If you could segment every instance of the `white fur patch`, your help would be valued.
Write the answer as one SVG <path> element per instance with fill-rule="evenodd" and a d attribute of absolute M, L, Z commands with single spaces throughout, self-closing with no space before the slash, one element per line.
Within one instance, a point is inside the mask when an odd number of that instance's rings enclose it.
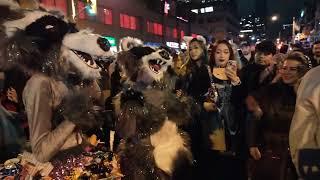
<path fill-rule="evenodd" d="M 127 51 L 134 47 L 136 47 L 143 46 L 143 42 L 140 39 L 131 37 L 124 37 L 126 38 L 122 38 L 120 41 L 120 49 L 123 51 Z"/>
<path fill-rule="evenodd" d="M 97 41 L 100 36 L 96 34 L 91 33 L 87 30 L 83 30 L 76 33 L 71 33 L 66 35 L 63 40 L 63 45 L 69 48 L 70 49 L 77 50 L 83 52 L 84 52 L 93 56 L 106 56 L 108 57 L 113 55 L 112 51 L 107 51 L 107 52 L 100 48 L 99 43 L 98 45 Z"/>
<path fill-rule="evenodd" d="M 108 70 L 109 77 L 113 76 L 112 75 L 115 71 L 116 65 L 116 61 L 114 61 L 109 65 Z"/>
<path fill-rule="evenodd" d="M 62 58 L 64 58 L 76 68 L 80 72 L 84 79 L 85 78 L 92 79 L 96 79 L 100 78 L 101 75 L 100 74 L 101 69 L 100 68 L 98 69 L 91 68 L 84 62 L 80 59 L 79 58 L 74 52 L 69 49 L 65 47 L 62 47 Z"/>
<path fill-rule="evenodd" d="M 201 41 L 205 44 L 206 44 L 206 40 L 203 36 L 199 35 L 197 35 L 197 37 L 188 36 L 184 36 L 183 39 L 189 46 L 190 41 L 195 38 L 199 41 Z"/>
<path fill-rule="evenodd" d="M 119 93 L 114 97 L 112 102 L 114 107 L 114 111 L 117 116 L 121 113 L 121 98 L 122 92 Z"/>
<path fill-rule="evenodd" d="M 164 74 L 165 71 L 166 73 L 168 66 L 170 66 L 172 63 L 172 58 L 171 56 L 169 60 L 163 59 L 159 53 L 159 52 L 164 50 L 160 49 L 148 55 L 142 57 L 142 63 L 143 61 L 142 69 L 145 73 L 146 71 L 150 77 L 156 81 L 160 81 Z M 149 60 L 151 60 L 152 59 L 159 59 L 166 63 L 165 65 L 162 65 L 160 71 L 159 69 L 159 73 L 156 73 L 151 70 L 149 66 Z"/>
<path fill-rule="evenodd" d="M 20 29 L 21 30 L 25 30 L 25 28 L 33 22 L 34 22 L 42 17 L 46 15 L 50 15 L 49 13 L 41 11 L 28 11 L 24 13 L 25 17 L 21 19 L 10 21 L 5 22 L 3 25 L 4 26 L 6 30 L 5 31 L 7 36 L 9 37 L 13 36 L 16 31 Z"/>
<path fill-rule="evenodd" d="M 72 50 L 80 51 L 86 53 L 92 57 L 93 59 L 98 56 L 101 57 L 108 57 L 113 56 L 113 54 L 111 50 L 107 51 L 107 52 L 102 49 L 97 42 L 98 38 L 102 37 L 97 34 L 94 34 L 87 30 L 83 30 L 76 33 L 71 33 L 66 35 L 63 40 L 63 46 L 64 46 L 62 55 L 65 59 L 71 63 L 80 71 L 84 78 L 88 78 L 93 79 L 100 78 L 100 73 L 101 69 L 96 69 L 89 66 L 75 54 Z"/>
<path fill-rule="evenodd" d="M 163 125 L 159 131 L 153 134 L 150 138 L 152 146 L 154 146 L 154 150 L 153 153 L 157 167 L 164 171 L 165 172 L 170 175 L 172 174 L 174 164 L 173 164 L 178 152 L 182 150 L 184 151 L 188 151 L 188 149 L 186 148 L 184 139 L 178 131 L 177 125 L 173 122 L 166 119 Z"/>

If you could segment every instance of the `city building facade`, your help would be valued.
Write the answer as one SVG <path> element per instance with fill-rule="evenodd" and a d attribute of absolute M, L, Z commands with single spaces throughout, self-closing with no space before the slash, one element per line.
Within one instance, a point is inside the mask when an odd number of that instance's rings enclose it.
<path fill-rule="evenodd" d="M 113 46 L 114 51 L 120 50 L 117 47 L 120 39 L 126 36 L 130 36 L 138 38 L 144 41 L 145 44 L 152 46 L 159 46 L 165 44 L 173 48 L 186 48 L 182 41 L 183 36 L 187 35 L 191 35 L 195 36 L 204 32 L 197 31 L 191 32 L 189 27 L 193 27 L 188 20 L 174 15 L 175 8 L 173 3 L 169 0 L 165 1 L 160 1 L 160 6 L 157 11 L 149 7 L 145 0 L 76 0 L 41 0 L 40 2 L 46 7 L 54 7 L 62 10 L 69 18 L 75 21 L 78 27 L 83 28 L 90 28 L 93 32 L 101 34 L 107 38 Z"/>
<path fill-rule="evenodd" d="M 191 31 L 202 31 L 202 33 L 210 36 L 217 40 L 224 39 L 237 39 L 239 34 L 240 28 L 238 14 L 237 2 L 234 0 L 201 0 L 199 1 L 193 1 L 189 3 L 189 7 L 191 12 L 192 12 L 191 16 L 195 25 L 191 27 Z"/>
<path fill-rule="evenodd" d="M 245 41 L 255 43 L 263 40 L 266 39 L 266 26 L 263 18 L 255 16 L 250 14 L 250 15 L 242 17 L 241 16 L 240 24 L 240 28 L 241 26 L 239 37 L 241 41 Z"/>

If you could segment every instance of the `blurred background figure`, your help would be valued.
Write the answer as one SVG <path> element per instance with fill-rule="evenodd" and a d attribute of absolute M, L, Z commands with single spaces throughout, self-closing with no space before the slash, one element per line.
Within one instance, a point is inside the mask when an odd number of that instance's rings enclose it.
<path fill-rule="evenodd" d="M 281 72 L 280 74 L 281 68 L 283 65 L 283 61 L 285 60 L 286 56 L 287 55 L 282 53 L 278 53 L 274 55 L 273 58 L 275 60 L 273 60 L 276 64 L 277 68 L 275 77 L 274 78 L 271 83 L 275 83 L 278 82 L 278 81 L 281 77 Z"/>
<path fill-rule="evenodd" d="M 241 62 L 243 67 L 248 65 L 249 64 L 255 63 L 254 62 L 254 53 L 255 52 L 251 51 L 251 46 L 248 42 L 244 42 L 240 44 L 240 49 L 238 50 Z"/>
<path fill-rule="evenodd" d="M 312 67 L 316 67 L 316 66 L 320 65 L 320 41 L 316 41 L 312 46 L 312 54 L 310 56 L 311 61 L 312 65 Z"/>

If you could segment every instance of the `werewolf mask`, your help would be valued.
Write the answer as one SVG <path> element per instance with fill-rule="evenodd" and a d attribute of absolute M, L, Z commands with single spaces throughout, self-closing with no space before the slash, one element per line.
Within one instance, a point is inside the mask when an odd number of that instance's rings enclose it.
<path fill-rule="evenodd" d="M 101 36 L 92 33 L 88 31 L 78 31 L 73 23 L 68 22 L 61 14 L 55 12 L 51 12 L 43 10 L 23 10 L 16 7 L 9 3 L 0 5 L 0 9 L 5 11 L 7 15 L 0 19 L 1 25 L 1 31 L 0 35 L 3 36 L 4 41 L 0 43 L 1 50 L 0 57 L 0 64 L 2 69 L 6 69 L 16 65 L 20 66 L 27 71 L 31 71 L 42 72 L 52 76 L 70 73 L 71 70 L 83 79 L 94 79 L 100 77 L 100 68 L 95 61 L 104 57 L 112 55 L 109 42 Z"/>
<path fill-rule="evenodd" d="M 143 82 L 148 84 L 153 81 L 160 81 L 167 69 L 172 63 L 172 58 L 166 50 L 162 49 L 154 49 L 150 47 L 132 47 L 129 51 L 125 51 L 119 54 L 117 60 L 120 66 L 121 72 L 130 80 L 134 82 L 138 81 Z"/>

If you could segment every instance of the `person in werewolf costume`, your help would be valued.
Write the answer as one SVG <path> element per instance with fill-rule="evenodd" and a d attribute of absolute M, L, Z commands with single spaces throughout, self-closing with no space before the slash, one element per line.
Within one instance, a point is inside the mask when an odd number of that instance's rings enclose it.
<path fill-rule="evenodd" d="M 121 140 L 118 151 L 120 158 L 121 171 L 124 175 L 124 179 L 137 180 L 162 179 L 192 179 L 192 171 L 193 160 L 189 146 L 189 139 L 186 133 L 179 128 L 185 126 L 191 120 L 192 112 L 196 112 L 196 107 L 190 98 L 186 97 L 177 97 L 165 84 L 159 83 L 167 69 L 172 63 L 172 58 L 166 50 L 161 48 L 157 49 L 143 46 L 137 42 L 127 42 L 135 39 L 128 38 L 121 41 L 122 50 L 117 57 L 117 62 L 120 68 L 122 79 L 125 79 L 122 85 L 122 90 L 114 99 L 115 112 L 117 117 L 116 124 L 116 133 L 120 136 Z M 127 44 L 131 48 L 123 48 Z"/>
<path fill-rule="evenodd" d="M 30 10 L 31 9 L 21 9 L 18 4 L 9 0 L 2 0 L 0 3 L 0 36 L 1 40 L 0 49 L 0 61 L 1 69 L 6 69 L 17 66 L 28 73 L 30 77 L 23 91 L 23 100 L 28 119 L 30 131 L 30 138 L 32 154 L 38 162 L 45 162 L 52 161 L 60 155 L 64 156 L 64 153 L 79 146 L 85 139 L 82 133 L 85 130 L 99 126 L 100 114 L 93 101 L 100 90 L 94 81 L 100 77 L 100 68 L 95 61 L 102 57 L 111 56 L 110 45 L 105 39 L 100 36 L 84 30 L 78 31 L 73 24 L 68 22 L 62 15 L 57 12 L 48 11 L 42 8 Z"/>

